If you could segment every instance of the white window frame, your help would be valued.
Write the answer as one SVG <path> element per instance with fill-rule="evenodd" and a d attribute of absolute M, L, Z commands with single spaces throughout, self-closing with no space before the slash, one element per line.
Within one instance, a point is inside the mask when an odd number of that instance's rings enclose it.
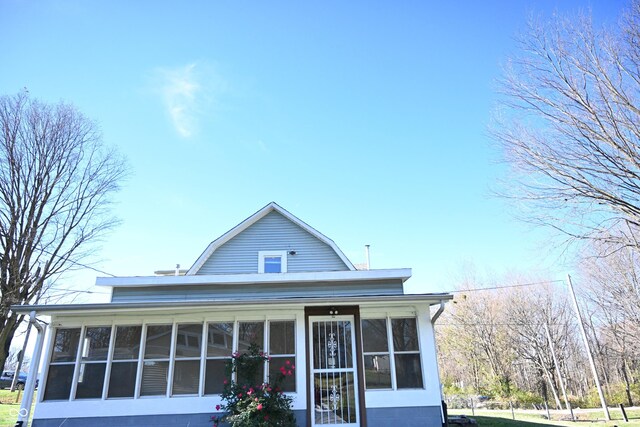
<path fill-rule="evenodd" d="M 391 389 L 367 389 L 365 380 L 365 388 L 367 392 L 374 392 L 394 390 L 421 390 L 425 388 L 425 374 L 422 362 L 423 357 L 420 339 L 420 331 L 417 317 L 414 315 L 399 315 L 387 316 L 381 315 L 380 316 L 372 315 L 361 318 L 361 328 L 363 320 L 386 320 L 387 336 L 387 347 L 390 360 L 391 380 Z M 397 374 L 395 360 L 395 354 L 401 355 L 404 354 L 418 354 L 421 362 L 420 364 L 422 376 L 422 387 L 414 388 L 399 388 L 397 384 Z M 398 319 L 415 319 L 416 323 L 416 330 L 418 341 L 418 350 L 404 351 L 399 351 L 395 350 L 392 323 L 392 321 Z M 364 361 L 364 356 L 372 354 L 382 354 L 382 352 L 363 352 L 362 356 Z"/>
<path fill-rule="evenodd" d="M 280 257 L 281 261 L 281 273 L 287 273 L 287 251 L 258 251 L 258 273 L 265 273 L 265 258 L 270 257 Z M 272 272 L 267 274 L 273 274 Z"/>
<path fill-rule="evenodd" d="M 74 366 L 70 388 L 69 397 L 62 399 L 47 399 L 51 401 L 127 400 L 213 396 L 204 394 L 204 384 L 206 380 L 206 361 L 210 359 L 230 359 L 233 353 L 238 351 L 239 341 L 239 324 L 244 322 L 253 323 L 259 323 L 264 326 L 262 347 L 267 354 L 270 349 L 270 330 L 271 322 L 283 321 L 293 322 L 294 330 L 294 354 L 278 354 L 277 357 L 289 357 L 296 363 L 299 357 L 297 344 L 298 338 L 298 324 L 296 319 L 288 316 L 234 316 L 234 319 L 218 319 L 212 320 L 184 319 L 169 321 L 157 318 L 147 319 L 142 319 L 138 322 L 133 321 L 113 322 L 109 325 L 89 321 L 79 325 L 58 326 L 54 329 L 49 343 L 48 354 L 43 381 L 43 391 L 40 395 L 40 401 L 45 401 L 44 396 L 51 366 L 64 365 L 70 365 Z M 89 399 L 77 399 L 76 394 L 81 363 L 106 363 L 105 372 L 101 396 Z M 112 365 L 116 363 L 137 361 L 136 374 L 136 381 L 133 396 L 119 397 L 108 397 L 108 389 L 111 378 Z M 233 323 L 232 353 L 227 357 L 207 357 L 206 350 L 209 323 Z M 199 385 L 197 393 L 173 395 L 173 379 L 176 361 L 195 360 L 200 361 Z M 110 328 L 110 339 L 106 361 L 83 361 L 81 357 L 86 346 L 85 341 L 87 327 L 105 327 Z M 144 363 L 151 361 L 168 363 L 167 386 L 164 394 L 142 396 L 142 380 Z M 140 345 L 137 359 L 114 360 L 115 344 L 117 333 L 117 327 L 136 326 L 141 327 Z M 176 357 L 177 338 L 179 325 L 201 324 L 201 352 L 200 356 Z M 171 332 L 169 356 L 160 358 L 145 358 L 148 330 L 152 326 L 171 326 Z M 80 336 L 74 360 L 63 362 L 51 362 L 55 346 L 55 335 L 60 330 L 72 330 L 78 328 Z M 295 390 L 285 392 L 289 394 L 296 393 L 300 385 L 296 376 Z M 269 367 L 265 362 L 264 381 L 268 379 Z"/>
<path fill-rule="evenodd" d="M 363 364 L 365 356 L 372 356 L 385 355 L 389 358 L 390 383 L 390 388 L 367 388 L 366 377 L 364 383 L 366 391 L 383 391 L 396 390 L 395 367 L 393 353 L 390 346 L 393 342 L 389 340 L 390 328 L 390 322 L 388 317 L 384 316 L 377 317 L 363 318 L 360 320 L 361 324 L 361 331 L 363 330 L 362 323 L 368 320 L 383 320 L 385 323 L 385 329 L 387 337 L 386 343 L 387 345 L 386 351 L 364 352 L 364 334 L 362 334 L 363 341 L 362 344 L 363 352 L 362 350 Z"/>
<path fill-rule="evenodd" d="M 173 336 L 174 342 L 172 343 L 173 349 L 171 360 L 172 369 L 171 370 L 172 376 L 171 374 L 170 392 L 169 397 L 194 396 L 199 396 L 200 394 L 202 379 L 202 347 L 204 346 L 203 339 L 203 326 L 202 322 L 182 322 L 174 324 L 174 331 Z M 174 381 L 176 366 L 181 361 L 199 361 L 198 375 L 199 377 L 197 391 L 194 393 L 186 393 L 178 394 L 174 393 Z M 177 351 L 180 326 L 185 326 L 188 325 L 196 325 L 200 327 L 200 353 L 196 356 L 177 356 Z M 189 335 L 185 335 L 188 344 Z"/>
<path fill-rule="evenodd" d="M 292 359 L 294 367 L 297 363 L 297 357 L 296 353 L 297 347 L 296 321 L 292 319 L 281 319 L 275 318 L 267 320 L 266 324 L 265 339 L 265 347 L 269 355 L 277 359 Z M 293 323 L 293 345 L 294 353 L 273 354 L 271 348 L 271 322 L 289 322 Z M 266 365 L 264 374 L 264 381 L 269 381 L 269 377 L 271 365 L 271 360 L 270 358 Z M 298 381 L 294 375 L 294 390 L 288 391 L 286 393 L 296 393 L 298 389 Z"/>
<path fill-rule="evenodd" d="M 110 358 L 111 344 L 113 340 L 113 324 L 107 325 L 85 325 L 82 332 L 81 338 L 79 343 L 80 351 L 76 365 L 77 372 L 74 379 L 75 383 L 73 389 L 74 393 L 71 400 L 78 400 L 82 401 L 87 400 L 92 400 L 103 399 L 104 395 L 104 386 L 107 381 L 107 370 L 109 366 Z M 105 372 L 103 380 L 102 391 L 100 395 L 101 396 L 85 398 L 77 396 L 77 389 L 86 366 L 93 364 L 105 364 Z M 108 350 L 104 360 L 85 360 L 89 350 L 90 342 L 87 337 L 87 330 L 91 328 L 109 328 L 109 339 Z"/>

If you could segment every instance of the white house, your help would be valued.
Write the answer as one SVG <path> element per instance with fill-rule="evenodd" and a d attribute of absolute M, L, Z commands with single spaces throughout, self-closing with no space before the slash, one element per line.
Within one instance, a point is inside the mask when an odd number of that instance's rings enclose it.
<path fill-rule="evenodd" d="M 12 307 L 19 312 L 51 316 L 50 334 L 41 349 L 44 363 L 33 424 L 38 427 L 113 426 L 211 426 L 210 417 L 215 415 L 224 376 L 224 365 L 233 352 L 245 350 L 254 341 L 272 356 L 264 377 L 288 360 L 298 367 L 284 388 L 294 399 L 294 409 L 299 426 L 442 426 L 441 396 L 433 325 L 451 294 L 404 294 L 403 285 L 411 276 L 410 268 L 357 270 L 333 241 L 272 202 L 211 243 L 188 271 L 169 275 L 97 278 L 97 285 L 113 290 L 110 304 L 37 305 Z"/>

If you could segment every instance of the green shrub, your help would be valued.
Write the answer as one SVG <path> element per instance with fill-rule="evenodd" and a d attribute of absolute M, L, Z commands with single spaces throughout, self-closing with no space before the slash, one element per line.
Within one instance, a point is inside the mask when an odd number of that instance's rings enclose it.
<path fill-rule="evenodd" d="M 226 377 L 223 391 L 221 395 L 224 404 L 216 406 L 216 411 L 222 411 L 224 415 L 212 417 L 214 427 L 218 427 L 220 423 L 227 422 L 233 427 L 296 427 L 295 417 L 291 408 L 292 398 L 285 395 L 281 388 L 282 381 L 288 376 L 293 375 L 295 367 L 288 361 L 280 369 L 279 373 L 267 383 L 263 383 L 262 370 L 270 359 L 268 355 L 260 351 L 256 344 L 251 344 L 247 353 L 234 353 L 227 367 Z"/>

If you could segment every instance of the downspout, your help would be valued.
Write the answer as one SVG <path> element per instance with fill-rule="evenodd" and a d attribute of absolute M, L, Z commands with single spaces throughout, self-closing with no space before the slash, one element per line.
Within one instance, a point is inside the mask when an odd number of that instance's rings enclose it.
<path fill-rule="evenodd" d="M 30 324 L 36 328 L 38 334 L 36 343 L 30 364 L 30 368 L 25 387 L 20 409 L 18 413 L 18 418 L 14 427 L 19 427 L 26 426 L 28 422 L 32 404 L 38 372 L 45 334 L 46 327 L 37 322 L 35 310 L 30 313 Z"/>
<path fill-rule="evenodd" d="M 435 324 L 440 315 L 444 312 L 445 304 L 444 300 L 441 300 L 440 302 L 440 306 L 436 312 L 431 319 L 431 323 L 435 328 Z"/>
<path fill-rule="evenodd" d="M 445 301 L 440 299 L 440 306 L 431 318 L 432 331 L 433 335 L 433 342 L 434 348 L 436 355 L 436 368 L 440 394 L 441 398 L 441 418 L 443 427 L 448 425 L 447 416 L 445 412 L 445 405 L 440 376 L 439 365 L 437 361 L 438 359 L 438 353 L 436 340 L 435 329 L 435 324 L 437 320 L 444 311 L 445 307 Z"/>

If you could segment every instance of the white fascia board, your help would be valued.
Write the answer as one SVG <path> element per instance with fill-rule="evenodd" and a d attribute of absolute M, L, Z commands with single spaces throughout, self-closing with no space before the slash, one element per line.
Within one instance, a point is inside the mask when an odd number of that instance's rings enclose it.
<path fill-rule="evenodd" d="M 445 293 L 432 293 L 428 294 L 382 295 L 347 297 L 341 296 L 331 297 L 252 299 L 226 299 L 182 302 L 170 301 L 155 302 L 75 304 L 43 305 L 17 305 L 11 306 L 11 310 L 20 313 L 27 313 L 34 311 L 38 314 L 50 315 L 73 314 L 79 315 L 104 314 L 155 312 L 169 311 L 174 314 L 184 311 L 188 312 L 200 307 L 212 307 L 232 309 L 239 308 L 245 309 L 262 308 L 266 306 L 277 306 L 289 308 L 294 307 L 337 304 L 357 304 L 363 307 L 388 307 L 392 305 L 426 304 L 432 305 L 453 299 L 453 295 Z"/>
<path fill-rule="evenodd" d="M 144 276 L 122 277 L 97 277 L 96 286 L 129 287 L 166 286 L 183 285 L 239 284 L 311 282 L 361 281 L 395 279 L 405 281 L 411 277 L 412 272 L 410 268 L 402 269 L 388 269 L 318 272 L 286 273 L 262 273 L 240 274 L 201 275 L 179 276 Z"/>

